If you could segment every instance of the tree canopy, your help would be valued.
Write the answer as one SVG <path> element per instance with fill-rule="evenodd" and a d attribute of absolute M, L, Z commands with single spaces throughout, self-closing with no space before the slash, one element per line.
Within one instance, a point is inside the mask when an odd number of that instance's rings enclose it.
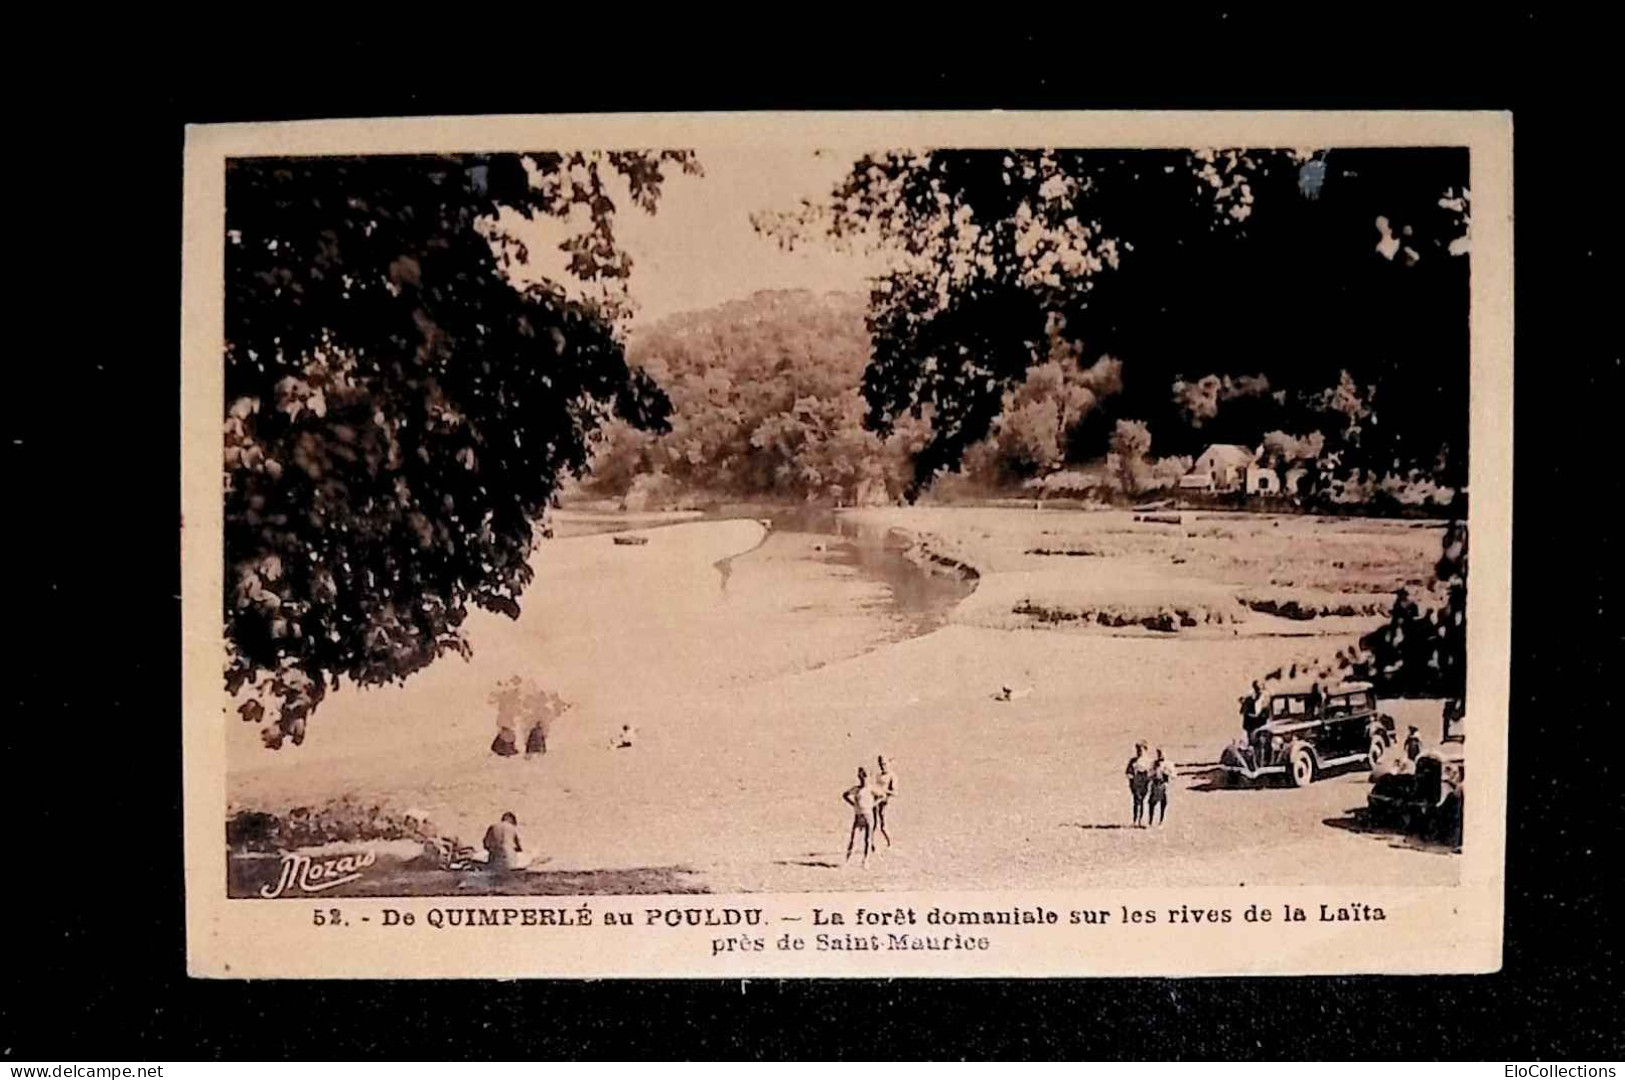
<path fill-rule="evenodd" d="M 1211 442 L 1256 442 L 1270 429 L 1301 438 L 1322 431 L 1341 471 L 1378 477 L 1419 472 L 1459 487 L 1465 481 L 1468 365 L 1467 152 L 1450 148 L 1330 150 L 974 150 L 898 151 L 862 157 L 826 199 L 755 216 L 756 227 L 790 247 L 810 241 L 865 245 L 891 254 L 891 269 L 874 282 L 867 313 L 873 348 L 863 378 L 867 426 L 884 435 L 905 416 L 933 415 L 932 434 L 914 466 L 916 491 L 992 432 L 1031 368 L 1052 361 L 1051 330 L 1059 319 L 1085 366 L 1107 355 L 1121 361 L 1121 388 L 1107 407 L 1084 411 L 1071 438 L 1086 458 L 1104 451 L 1116 419 L 1146 422 L 1165 454 L 1190 454 Z"/>
<path fill-rule="evenodd" d="M 861 485 L 896 496 L 906 484 L 914 445 L 904 430 L 884 440 L 863 426 L 865 406 L 859 389 L 870 346 L 861 294 L 766 291 L 710 309 L 671 316 L 631 335 L 629 359 L 670 396 L 669 431 L 654 435 L 617 422 L 592 466 L 591 487 L 606 494 L 624 495 L 633 485 L 658 477 L 680 490 L 741 497 L 854 499 Z"/>
<path fill-rule="evenodd" d="M 624 315 L 631 260 L 615 243 L 616 192 L 653 214 L 668 170 L 699 171 L 689 151 L 618 152 L 238 159 L 228 163 L 226 195 L 225 398 L 225 615 L 230 692 L 254 685 L 243 718 L 257 721 L 275 709 L 266 742 L 302 741 L 306 715 L 343 678 L 368 686 L 403 679 L 448 651 L 469 651 L 460 629 L 472 605 L 517 617 L 537 523 L 562 477 L 583 471 L 596 432 L 608 419 L 658 428 L 670 406 L 654 382 L 627 364 L 616 324 Z M 530 254 L 497 224 L 504 213 L 563 218 L 582 225 L 564 244 L 578 296 L 553 280 L 516 288 L 508 274 Z"/>

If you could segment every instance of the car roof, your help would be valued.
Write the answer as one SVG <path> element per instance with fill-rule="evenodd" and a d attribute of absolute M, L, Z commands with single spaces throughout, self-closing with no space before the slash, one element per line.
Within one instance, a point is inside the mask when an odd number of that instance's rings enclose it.
<path fill-rule="evenodd" d="M 1298 679 L 1279 684 L 1272 687 L 1266 686 L 1267 692 L 1272 696 L 1295 696 L 1309 693 L 1316 680 L 1308 680 Z M 1370 682 L 1349 682 L 1321 684 L 1322 693 L 1327 696 L 1337 696 L 1371 691 L 1373 687 Z"/>

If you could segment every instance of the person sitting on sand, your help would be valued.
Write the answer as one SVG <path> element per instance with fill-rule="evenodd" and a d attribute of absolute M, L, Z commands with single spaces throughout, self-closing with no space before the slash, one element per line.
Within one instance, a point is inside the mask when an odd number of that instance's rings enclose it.
<path fill-rule="evenodd" d="M 1130 758 L 1125 770 L 1125 775 L 1128 779 L 1133 805 L 1133 823 L 1136 828 L 1141 825 L 1146 798 L 1150 783 L 1151 759 L 1147 756 L 1148 745 L 1145 741 L 1136 742 L 1134 756 Z"/>
<path fill-rule="evenodd" d="M 889 847 L 892 843 L 887 831 L 885 812 L 890 800 L 895 794 L 895 774 L 889 771 L 885 758 L 877 755 L 877 772 L 873 785 L 877 795 L 875 807 L 875 829 L 885 839 Z"/>
<path fill-rule="evenodd" d="M 487 868 L 497 871 L 509 871 L 521 869 L 529 863 L 529 855 L 524 852 L 518 829 L 517 817 L 512 811 L 503 813 L 499 822 L 490 826 L 484 836 L 483 845 L 488 854 Z"/>
<path fill-rule="evenodd" d="M 1172 773 L 1165 759 L 1163 750 L 1158 747 L 1149 775 L 1149 798 L 1146 824 L 1162 824 L 1165 820 L 1168 797 L 1168 789 L 1172 779 Z"/>
<path fill-rule="evenodd" d="M 872 844 L 873 816 L 877 798 L 875 789 L 869 785 L 866 770 L 861 767 L 857 770 L 858 784 L 844 792 L 841 798 L 853 808 L 854 814 L 846 854 L 846 861 L 850 859 L 859 830 L 863 835 L 863 861 L 862 865 L 866 867 Z"/>
<path fill-rule="evenodd" d="M 527 735 L 525 749 L 525 756 L 529 757 L 540 754 L 544 756 L 547 752 L 547 734 L 544 722 L 538 721 L 531 726 Z"/>
<path fill-rule="evenodd" d="M 634 744 L 636 735 L 634 727 L 630 724 L 623 724 L 622 729 L 611 739 L 611 748 L 618 749 L 631 748 Z"/>

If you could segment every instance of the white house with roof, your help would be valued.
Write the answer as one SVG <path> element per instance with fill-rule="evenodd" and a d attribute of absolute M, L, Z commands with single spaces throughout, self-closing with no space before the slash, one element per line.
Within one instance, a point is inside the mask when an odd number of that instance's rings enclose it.
<path fill-rule="evenodd" d="M 1200 490 L 1210 492 L 1227 492 L 1241 490 L 1247 483 L 1249 469 L 1258 457 L 1254 450 L 1237 444 L 1212 444 L 1195 461 L 1190 471 L 1179 480 L 1181 490 Z"/>
<path fill-rule="evenodd" d="M 1298 493 L 1300 486 L 1308 470 L 1298 466 L 1280 469 L 1264 464 L 1261 457 L 1247 467 L 1245 486 L 1248 495 L 1275 496 Z"/>
<path fill-rule="evenodd" d="M 1219 493 L 1243 491 L 1250 496 L 1273 497 L 1297 493 L 1308 470 L 1300 466 L 1282 468 L 1266 463 L 1262 447 L 1256 450 L 1237 444 L 1213 444 L 1208 447 L 1179 482 L 1180 489 Z"/>

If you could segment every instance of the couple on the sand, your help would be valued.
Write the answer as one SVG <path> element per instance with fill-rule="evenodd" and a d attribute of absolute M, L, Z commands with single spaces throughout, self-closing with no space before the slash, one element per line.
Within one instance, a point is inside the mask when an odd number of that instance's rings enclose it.
<path fill-rule="evenodd" d="M 857 770 L 858 784 L 843 793 L 843 800 L 853 808 L 854 813 L 845 860 L 850 860 L 860 830 L 863 837 L 863 863 L 865 867 L 873 845 L 873 833 L 877 830 L 890 847 L 891 840 L 886 829 L 885 812 L 888 803 L 895 794 L 895 774 L 891 773 L 883 756 L 877 756 L 877 773 L 871 782 L 866 770 L 861 767 Z"/>
<path fill-rule="evenodd" d="M 1133 827 L 1147 826 L 1164 823 L 1172 774 L 1161 748 L 1157 749 L 1153 759 L 1149 753 L 1149 744 L 1143 740 L 1136 743 L 1134 756 L 1130 759 L 1125 770 L 1133 802 Z"/>

